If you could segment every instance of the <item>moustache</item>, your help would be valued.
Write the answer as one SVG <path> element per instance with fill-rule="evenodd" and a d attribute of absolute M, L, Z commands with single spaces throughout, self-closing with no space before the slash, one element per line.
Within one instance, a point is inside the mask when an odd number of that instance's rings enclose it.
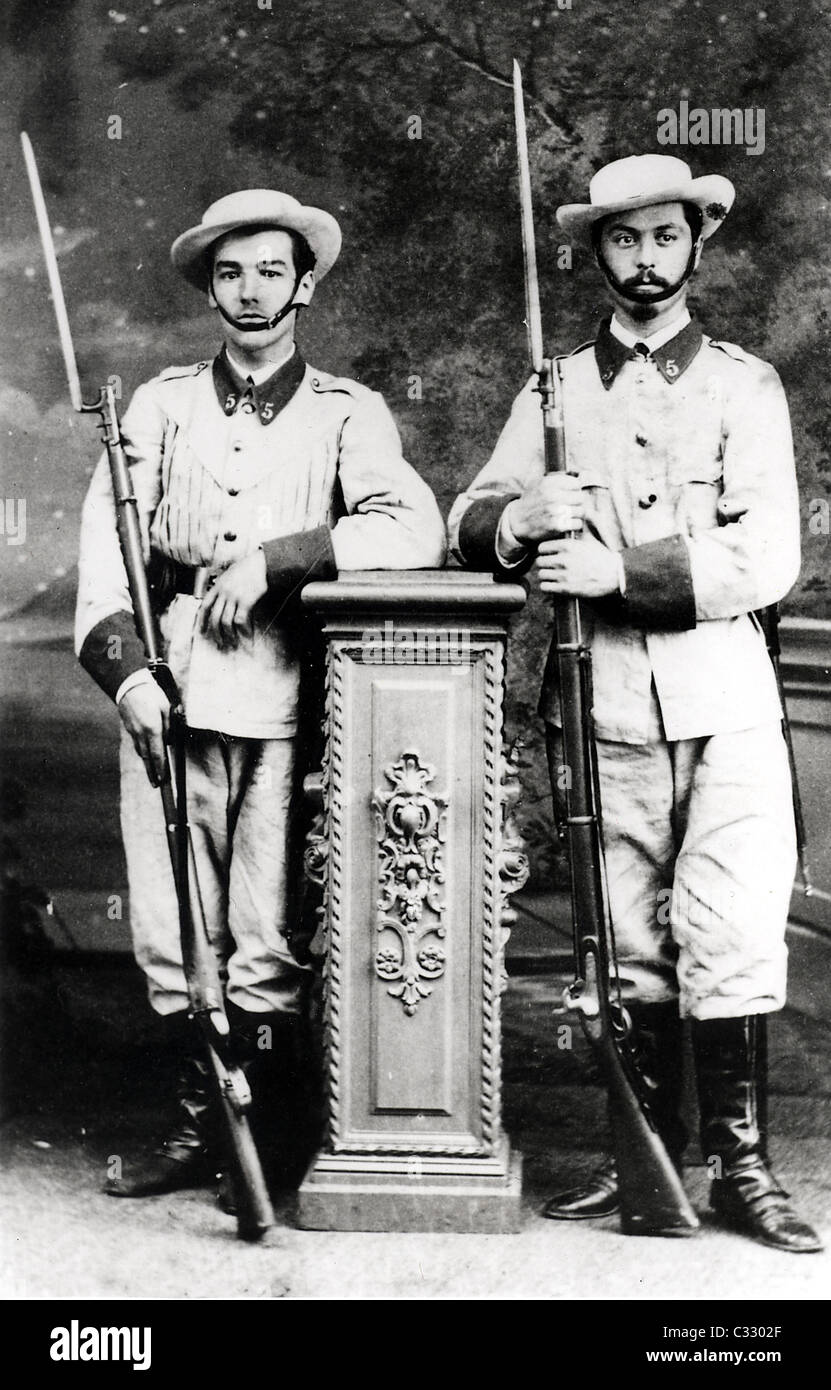
<path fill-rule="evenodd" d="M 670 282 L 650 271 L 645 271 L 622 282 L 625 288 L 633 288 L 645 286 L 653 286 L 664 289 L 669 287 Z"/>

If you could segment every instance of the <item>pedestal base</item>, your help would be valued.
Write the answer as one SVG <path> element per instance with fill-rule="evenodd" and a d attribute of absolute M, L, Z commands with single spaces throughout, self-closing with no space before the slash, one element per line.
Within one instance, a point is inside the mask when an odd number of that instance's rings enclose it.
<path fill-rule="evenodd" d="M 521 1227 L 521 1157 L 506 1146 L 493 1159 L 418 1157 L 319 1154 L 298 1193 L 298 1224 L 302 1229 L 411 1232 L 516 1233 Z"/>

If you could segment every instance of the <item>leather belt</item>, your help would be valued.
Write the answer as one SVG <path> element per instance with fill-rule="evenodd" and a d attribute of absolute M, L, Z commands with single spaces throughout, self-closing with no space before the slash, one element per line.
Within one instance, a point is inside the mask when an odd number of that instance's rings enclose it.
<path fill-rule="evenodd" d="M 165 609 L 174 595 L 179 594 L 202 599 L 216 577 L 210 568 L 206 566 L 195 567 L 186 565 L 167 557 L 163 557 L 157 552 L 152 552 L 150 570 L 152 587 L 157 597 L 157 610 Z"/>
<path fill-rule="evenodd" d="M 214 581 L 215 576 L 207 566 L 193 567 L 174 562 L 173 589 L 175 593 L 191 596 L 201 600 Z"/>

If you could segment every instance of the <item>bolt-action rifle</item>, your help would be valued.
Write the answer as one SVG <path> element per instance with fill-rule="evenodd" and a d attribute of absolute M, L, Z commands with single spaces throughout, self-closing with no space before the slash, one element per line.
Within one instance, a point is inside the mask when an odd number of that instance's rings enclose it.
<path fill-rule="evenodd" d="M 555 643 L 559 676 L 564 762 L 570 773 L 566 790 L 565 830 L 570 866 L 575 978 L 565 991 L 563 1004 L 577 1012 L 603 1072 L 608 1092 L 613 1149 L 618 1173 L 622 1230 L 628 1234 L 684 1235 L 698 1228 L 698 1221 L 652 1119 L 630 1045 L 631 1025 L 611 976 L 617 976 L 611 918 L 606 890 L 599 780 L 592 724 L 591 651 L 582 634 L 580 604 L 576 598 L 561 598 L 554 602 Z M 546 471 L 567 471 L 560 361 L 544 358 L 525 117 L 520 69 L 514 62 L 514 94 L 526 291 L 526 316 L 533 370 L 537 374 L 543 417 Z"/>
<path fill-rule="evenodd" d="M 181 946 L 192 1015 L 200 1035 L 223 1116 L 240 1239 L 258 1239 L 275 1219 L 248 1120 L 252 1097 L 246 1076 L 231 1054 L 230 1032 L 216 958 L 207 935 L 187 814 L 186 763 L 187 729 L 180 694 L 169 666 L 160 654 L 144 561 L 139 515 L 120 430 L 113 385 L 102 388 L 94 404 L 83 401 L 74 351 L 48 216 L 30 140 L 22 133 L 21 139 L 45 258 L 72 404 L 76 412 L 98 414 L 111 473 L 119 542 L 126 571 L 137 633 L 144 646 L 148 667 L 169 702 L 168 775 L 160 784 L 161 800 L 178 903 Z"/>

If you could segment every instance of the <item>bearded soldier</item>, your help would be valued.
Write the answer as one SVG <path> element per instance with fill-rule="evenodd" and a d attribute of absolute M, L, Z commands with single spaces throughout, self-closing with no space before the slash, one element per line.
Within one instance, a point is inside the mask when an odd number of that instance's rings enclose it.
<path fill-rule="evenodd" d="M 796 858 L 789 766 L 776 681 L 755 612 L 783 598 L 798 577 L 799 511 L 788 410 L 776 370 L 738 347 L 706 336 L 686 308 L 687 289 L 706 241 L 719 229 L 734 200 L 734 188 L 723 176 L 695 178 L 684 161 L 649 154 L 617 160 L 590 181 L 590 202 L 558 208 L 559 226 L 592 249 L 615 310 L 596 336 L 561 363 L 568 473 L 545 474 L 541 415 L 532 380 L 519 396 L 491 458 L 450 514 L 451 544 L 464 564 L 510 577 L 534 567 L 542 592 L 582 599 L 594 674 L 594 721 L 611 914 L 624 999 L 631 1014 L 652 1113 L 667 1151 L 680 1170 L 686 1137 L 679 1113 L 682 1056 L 681 1017 L 691 1020 L 703 1153 L 713 1178 L 710 1203 L 719 1220 L 783 1251 L 820 1251 L 817 1234 L 798 1217 L 768 1164 L 766 1127 L 765 1026 L 767 1014 L 784 1006 L 786 985 L 785 925 Z M 554 1220 L 602 1217 L 618 1211 L 618 1174 L 609 1160 L 582 1185 L 554 1196 L 543 1213 Z M 545 670 L 541 700 L 555 805 L 564 774 L 554 651 Z"/>
<path fill-rule="evenodd" d="M 402 456 L 398 431 L 379 393 L 307 365 L 295 344 L 295 320 L 338 257 L 342 237 L 335 218 L 280 191 L 255 189 L 224 196 L 171 246 L 172 265 L 209 301 L 224 341 L 216 358 L 166 370 L 136 391 L 123 422 L 131 479 L 142 517 L 165 655 L 184 699 L 190 822 L 206 925 L 223 974 L 232 1037 L 242 1058 L 267 1051 L 276 1067 L 295 1068 L 312 971 L 290 940 L 297 886 L 291 880 L 292 819 L 299 758 L 298 733 L 310 641 L 296 598 L 307 581 L 335 578 L 340 569 L 432 567 L 444 562 L 444 531 L 433 494 Z M 121 820 L 127 860 L 133 942 L 153 1007 L 171 1033 L 181 1058 L 177 1122 L 158 1149 L 106 1183 L 110 1195 L 132 1197 L 198 1184 L 223 1160 L 213 1152 L 207 1071 L 189 1025 L 174 886 L 159 799 L 153 788 L 167 775 L 165 745 L 169 703 L 150 674 L 134 627 L 127 582 L 118 544 L 109 471 L 104 457 L 94 475 L 83 511 L 76 641 L 81 662 L 117 706 L 121 721 Z"/>

